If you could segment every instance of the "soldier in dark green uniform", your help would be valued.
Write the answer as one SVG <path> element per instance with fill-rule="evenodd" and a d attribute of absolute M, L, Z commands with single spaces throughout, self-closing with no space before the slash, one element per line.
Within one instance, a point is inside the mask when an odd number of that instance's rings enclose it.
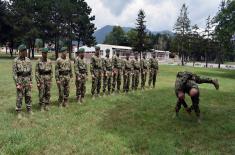
<path fill-rule="evenodd" d="M 120 55 L 119 51 L 116 51 L 116 55 L 115 56 L 114 55 L 112 59 L 113 67 L 113 81 L 112 88 L 112 92 L 114 92 L 117 85 L 117 92 L 120 92 L 121 83 L 122 69 L 122 61 L 120 57 L 118 56 Z"/>
<path fill-rule="evenodd" d="M 62 47 L 60 51 L 61 55 L 56 61 L 55 70 L 55 77 L 59 92 L 59 106 L 60 108 L 63 104 L 64 107 L 68 106 L 68 99 L 70 91 L 70 82 L 71 78 L 73 78 L 72 70 L 72 66 L 70 61 L 68 57 L 67 59 L 67 47 Z"/>
<path fill-rule="evenodd" d="M 159 69 L 158 65 L 158 61 L 156 57 L 156 53 L 154 51 L 152 54 L 152 58 L 149 59 L 149 86 L 150 88 L 152 83 L 153 84 L 153 88 L 155 88 L 155 86 L 157 75 Z"/>
<path fill-rule="evenodd" d="M 41 48 L 42 56 L 42 57 L 37 61 L 35 70 L 35 74 L 37 85 L 39 92 L 39 100 L 40 110 L 42 111 L 46 110 L 47 112 L 49 109 L 50 99 L 51 95 L 50 94 L 52 78 L 53 73 L 52 72 L 52 64 L 51 60 L 47 58 L 48 49 L 47 48 L 43 48 L 42 50 Z"/>
<path fill-rule="evenodd" d="M 15 82 L 17 93 L 16 109 L 18 117 L 19 118 L 21 118 L 22 102 L 24 96 L 25 100 L 25 101 L 28 113 L 31 114 L 32 114 L 31 105 L 32 100 L 31 99 L 32 80 L 32 65 L 30 59 L 26 57 L 27 53 L 27 49 L 25 45 L 20 45 L 18 48 L 19 52 L 19 56 L 14 59 L 13 64 L 13 78 Z"/>
<path fill-rule="evenodd" d="M 110 95 L 111 88 L 112 76 L 112 61 L 109 57 L 110 53 L 110 49 L 106 49 L 106 57 L 107 58 L 103 59 L 103 93 L 105 96 L 106 90 L 107 87 L 109 89 L 107 89 L 108 91 L 108 95 Z"/>
<path fill-rule="evenodd" d="M 124 78 L 123 85 L 123 91 L 126 93 L 130 92 L 129 91 L 131 77 L 133 73 L 133 67 L 131 62 L 129 58 L 130 57 L 130 53 L 126 53 L 126 58 L 123 63 L 123 80 Z"/>
<path fill-rule="evenodd" d="M 201 77 L 197 75 L 190 72 L 186 72 L 178 72 L 175 83 L 175 92 L 178 99 L 176 105 L 175 109 L 176 113 L 176 116 L 178 116 L 179 111 L 181 107 L 182 104 L 188 113 L 190 114 L 193 109 L 195 111 L 196 115 L 198 118 L 198 122 L 200 122 L 200 118 L 199 99 L 200 94 L 199 91 L 198 84 L 209 83 L 209 84 L 213 84 L 218 91 L 219 87 L 219 84 L 217 79 L 213 79 L 209 78 Z M 192 105 L 189 109 L 185 101 L 185 93 L 189 94 L 189 96 L 191 97 L 192 103 Z"/>
<path fill-rule="evenodd" d="M 95 48 L 96 52 L 95 50 L 95 54 L 96 55 L 92 56 L 90 64 L 90 70 L 92 78 L 92 86 L 91 91 L 92 97 L 94 100 L 95 90 L 98 97 L 99 96 L 100 96 L 101 83 L 102 73 L 103 75 L 102 66 L 102 61 L 100 57 L 100 47 L 96 46 Z"/>
<path fill-rule="evenodd" d="M 148 62 L 146 58 L 146 53 L 143 53 L 143 56 L 141 60 L 140 59 L 141 73 L 141 88 L 142 90 L 145 89 L 145 85 L 147 76 L 148 68 Z"/>
<path fill-rule="evenodd" d="M 84 48 L 80 48 L 77 53 L 79 53 L 79 55 L 75 58 L 75 62 L 74 67 L 76 78 L 76 94 L 78 102 L 79 103 L 83 103 L 83 100 L 85 96 L 86 90 L 86 80 L 88 76 L 88 72 L 87 65 L 84 60 L 84 54 L 85 50 Z"/>
<path fill-rule="evenodd" d="M 133 69 L 132 84 L 132 90 L 137 90 L 139 84 L 140 72 L 140 63 L 138 59 L 138 52 L 135 52 L 135 56 L 134 60 L 132 60 Z"/>

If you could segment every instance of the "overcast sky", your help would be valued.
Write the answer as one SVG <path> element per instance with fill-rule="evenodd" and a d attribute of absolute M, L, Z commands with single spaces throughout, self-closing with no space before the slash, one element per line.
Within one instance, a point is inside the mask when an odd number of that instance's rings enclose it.
<path fill-rule="evenodd" d="M 134 27 L 136 22 L 137 14 L 139 9 L 143 9 L 146 12 L 147 28 L 152 31 L 171 30 L 173 29 L 173 26 L 179 14 L 180 8 L 184 2 L 188 7 L 189 13 L 189 17 L 191 20 L 192 24 L 198 24 L 201 28 L 205 27 L 205 20 L 209 15 L 214 16 L 218 10 L 221 0 L 85 0 L 92 9 L 92 13 L 96 18 L 95 23 L 97 28 L 100 28 L 106 25 L 114 25 L 127 26 Z"/>

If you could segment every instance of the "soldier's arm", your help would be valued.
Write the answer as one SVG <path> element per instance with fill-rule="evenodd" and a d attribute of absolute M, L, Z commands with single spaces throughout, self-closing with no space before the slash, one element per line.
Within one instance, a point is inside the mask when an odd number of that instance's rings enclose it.
<path fill-rule="evenodd" d="M 90 72 L 93 76 L 94 68 L 94 58 L 92 56 L 90 64 Z"/>
<path fill-rule="evenodd" d="M 73 73 L 71 61 L 69 59 L 70 69 L 70 78 L 73 78 Z"/>
<path fill-rule="evenodd" d="M 40 79 L 39 68 L 39 60 L 36 64 L 35 71 L 35 78 L 37 83 L 40 83 Z"/>
<path fill-rule="evenodd" d="M 32 84 L 33 77 L 32 68 L 32 64 L 33 63 L 29 62 L 30 72 L 30 80 Z"/>
<path fill-rule="evenodd" d="M 55 77 L 56 81 L 59 81 L 59 63 L 57 59 L 55 67 Z"/>
<path fill-rule="evenodd" d="M 156 59 L 157 63 L 156 69 L 159 70 L 159 68 L 158 59 L 157 61 Z"/>
<path fill-rule="evenodd" d="M 76 58 L 74 62 L 74 70 L 76 77 L 79 73 L 79 69 L 78 68 L 79 62 Z"/>
<path fill-rule="evenodd" d="M 13 68 L 12 66 L 13 72 L 13 78 L 15 82 L 16 86 L 18 84 L 18 80 L 17 71 L 17 63 L 14 59 L 13 64 Z"/>

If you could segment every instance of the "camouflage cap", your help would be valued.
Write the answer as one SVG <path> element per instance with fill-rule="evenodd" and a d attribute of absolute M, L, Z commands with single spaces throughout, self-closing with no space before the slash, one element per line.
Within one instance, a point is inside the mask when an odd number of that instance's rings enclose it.
<path fill-rule="evenodd" d="M 106 53 L 110 53 L 110 49 L 106 49 Z"/>
<path fill-rule="evenodd" d="M 85 49 L 83 48 L 81 48 L 77 51 L 80 53 L 84 53 L 85 51 Z"/>
<path fill-rule="evenodd" d="M 22 44 L 20 45 L 19 45 L 18 49 L 20 52 L 26 50 L 27 50 L 26 45 Z"/>
<path fill-rule="evenodd" d="M 95 50 L 100 50 L 100 47 L 99 46 L 95 46 Z"/>
<path fill-rule="evenodd" d="M 43 53 L 48 53 L 49 51 L 49 49 L 47 48 L 42 48 L 41 51 Z"/>
<path fill-rule="evenodd" d="M 60 52 L 66 52 L 67 51 L 67 47 L 62 47 L 60 50 Z"/>

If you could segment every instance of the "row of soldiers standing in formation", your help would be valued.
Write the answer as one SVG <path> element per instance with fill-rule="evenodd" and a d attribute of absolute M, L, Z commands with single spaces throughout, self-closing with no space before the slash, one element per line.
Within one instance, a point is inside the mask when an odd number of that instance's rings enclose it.
<path fill-rule="evenodd" d="M 132 89 L 137 90 L 139 83 L 139 79 L 141 76 L 141 88 L 144 90 L 148 71 L 149 71 L 149 86 L 152 84 L 154 88 L 158 70 L 158 61 L 154 52 L 148 62 L 144 53 L 142 58 L 139 62 L 138 57 L 138 53 L 135 53 L 135 57 L 134 60 L 130 60 L 130 53 L 126 53 L 126 59 L 122 60 L 119 56 L 118 51 L 113 58 L 109 57 L 110 51 L 106 49 L 106 58 L 100 58 L 100 47 L 95 47 L 96 51 L 94 56 L 92 56 L 90 64 L 90 70 L 92 78 L 92 84 L 91 93 L 93 98 L 100 95 L 101 85 L 101 80 L 103 80 L 103 94 L 109 94 L 115 91 L 120 92 L 121 82 L 121 78 L 123 74 L 123 91 L 127 93 L 129 90 L 131 78 L 132 78 Z M 27 53 L 27 49 L 25 45 L 19 45 L 19 56 L 13 60 L 13 77 L 16 85 L 17 93 L 16 110 L 19 118 L 21 117 L 22 103 L 24 97 L 28 113 L 32 114 L 31 106 L 32 72 L 32 65 L 30 59 L 26 58 Z M 39 92 L 39 104 L 42 111 L 49 110 L 50 98 L 50 92 L 53 74 L 52 64 L 51 60 L 47 58 L 48 49 L 44 47 L 41 51 L 43 56 L 36 62 L 35 74 L 37 85 Z M 55 70 L 55 77 L 59 92 L 59 98 L 58 100 L 60 108 L 62 106 L 66 107 L 68 104 L 69 91 L 71 78 L 73 78 L 72 67 L 71 61 L 67 57 L 67 48 L 63 47 L 60 51 L 61 55 L 56 61 Z M 86 81 L 88 77 L 88 67 L 84 60 L 84 49 L 80 48 L 77 52 L 74 65 L 76 89 L 76 94 L 78 102 L 82 103 L 86 92 Z"/>

